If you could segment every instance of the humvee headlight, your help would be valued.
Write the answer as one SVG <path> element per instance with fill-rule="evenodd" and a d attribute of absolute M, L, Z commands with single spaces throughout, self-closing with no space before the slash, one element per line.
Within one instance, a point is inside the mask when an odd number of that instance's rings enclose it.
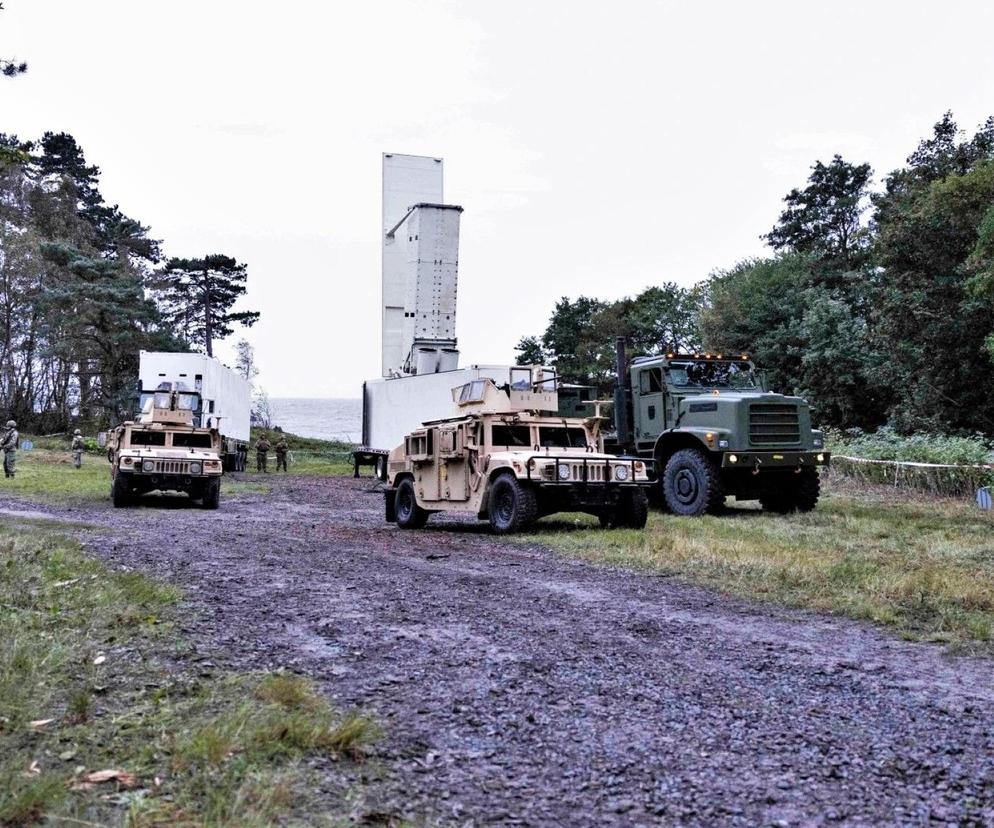
<path fill-rule="evenodd" d="M 629 470 L 627 466 L 623 465 L 619 465 L 615 467 L 614 474 L 616 480 L 620 481 L 624 481 L 628 480 L 629 476 Z"/>
<path fill-rule="evenodd" d="M 729 447 L 729 441 L 726 439 L 722 439 L 718 441 L 718 443 L 719 448 L 726 449 Z"/>
<path fill-rule="evenodd" d="M 729 463 L 734 464 L 738 462 L 738 457 L 734 454 L 729 454 L 728 459 Z"/>
<path fill-rule="evenodd" d="M 189 467 L 189 472 L 192 474 L 200 474 L 202 470 L 202 465 L 198 462 L 192 462 Z"/>
<path fill-rule="evenodd" d="M 570 479 L 571 475 L 571 471 L 569 465 L 558 465 L 558 476 L 560 480 L 565 481 Z"/>
<path fill-rule="evenodd" d="M 154 462 L 151 460 L 145 460 L 142 464 L 142 470 L 145 472 L 150 472 L 154 470 Z"/>

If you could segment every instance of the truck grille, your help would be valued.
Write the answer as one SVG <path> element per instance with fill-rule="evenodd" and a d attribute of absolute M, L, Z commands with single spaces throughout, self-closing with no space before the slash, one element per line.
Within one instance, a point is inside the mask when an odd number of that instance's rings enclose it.
<path fill-rule="evenodd" d="M 165 474 L 189 475 L 189 463 L 185 461 L 171 460 L 154 460 L 155 465 L 153 473 Z"/>
<path fill-rule="evenodd" d="M 800 442 L 800 430 L 797 406 L 789 403 L 753 403 L 749 410 L 749 434 L 751 444 L 774 445 L 795 444 Z"/>
<path fill-rule="evenodd" d="M 599 464 L 589 463 L 587 466 L 587 482 L 605 482 L 605 466 Z M 569 464 L 571 473 L 570 481 L 581 482 L 584 478 L 584 468 L 583 464 Z"/>

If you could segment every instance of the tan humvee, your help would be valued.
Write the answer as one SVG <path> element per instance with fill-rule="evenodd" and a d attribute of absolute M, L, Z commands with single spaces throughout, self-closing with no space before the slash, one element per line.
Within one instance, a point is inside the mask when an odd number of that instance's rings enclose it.
<path fill-rule="evenodd" d="M 513 368 L 510 385 L 499 388 L 489 379 L 476 380 L 452 390 L 458 416 L 426 423 L 389 454 L 386 518 L 404 528 L 422 528 L 432 512 L 448 511 L 472 514 L 489 521 L 495 532 L 502 534 L 525 528 L 540 517 L 560 511 L 582 511 L 598 516 L 603 526 L 642 528 L 646 524 L 648 475 L 645 463 L 637 458 L 612 456 L 603 452 L 599 416 L 572 419 L 552 415 L 558 408 L 555 377 L 542 368 Z"/>
<path fill-rule="evenodd" d="M 215 429 L 193 427 L 193 413 L 198 407 L 198 394 L 181 389 L 178 384 L 163 383 L 147 401 L 138 421 L 128 421 L 116 427 L 108 436 L 108 459 L 112 465 L 111 495 L 115 508 L 131 504 L 136 496 L 155 490 L 185 491 L 194 499 L 200 499 L 204 508 L 216 509 L 219 504 L 222 469 L 220 433 Z"/>

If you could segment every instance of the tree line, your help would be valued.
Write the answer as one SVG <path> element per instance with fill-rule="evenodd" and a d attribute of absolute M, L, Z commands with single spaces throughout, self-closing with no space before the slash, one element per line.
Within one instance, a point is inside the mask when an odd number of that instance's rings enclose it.
<path fill-rule="evenodd" d="M 822 425 L 871 430 L 886 423 L 903 432 L 994 433 L 994 116 L 967 136 L 947 112 L 901 167 L 889 173 L 875 190 L 870 165 L 852 163 L 837 155 L 827 163 L 816 161 L 805 185 L 787 193 L 777 224 L 763 237 L 772 250 L 768 256 L 745 260 L 686 289 L 671 282 L 649 288 L 636 296 L 608 302 L 584 296 L 559 300 L 543 335 L 522 338 L 517 349 L 519 363 L 543 362 L 556 366 L 565 380 L 608 387 L 613 381 L 613 340 L 625 335 L 633 352 L 653 354 L 673 349 L 748 352 L 767 373 L 773 389 L 809 398 Z"/>
<path fill-rule="evenodd" d="M 38 141 L 23 141 L 14 135 L 0 134 L 0 409 L 30 430 L 58 432 L 77 422 L 112 423 L 129 410 L 135 398 L 139 350 L 212 351 L 214 339 L 229 335 L 234 324 L 252 325 L 259 313 L 232 309 L 245 290 L 246 266 L 220 253 L 199 258 L 167 258 L 148 227 L 105 201 L 99 189 L 100 168 L 88 163 L 78 142 L 69 134 L 47 132 Z"/>

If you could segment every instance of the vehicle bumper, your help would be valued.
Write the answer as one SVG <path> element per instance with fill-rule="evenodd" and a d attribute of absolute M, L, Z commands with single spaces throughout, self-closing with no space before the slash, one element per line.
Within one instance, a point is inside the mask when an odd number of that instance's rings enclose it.
<path fill-rule="evenodd" d="M 806 467 L 826 467 L 830 465 L 831 453 L 827 451 L 778 451 L 774 452 L 736 451 L 730 451 L 723 453 L 721 460 L 721 468 L 732 469 L 747 469 L 753 471 L 783 468 L 792 469 Z"/>

